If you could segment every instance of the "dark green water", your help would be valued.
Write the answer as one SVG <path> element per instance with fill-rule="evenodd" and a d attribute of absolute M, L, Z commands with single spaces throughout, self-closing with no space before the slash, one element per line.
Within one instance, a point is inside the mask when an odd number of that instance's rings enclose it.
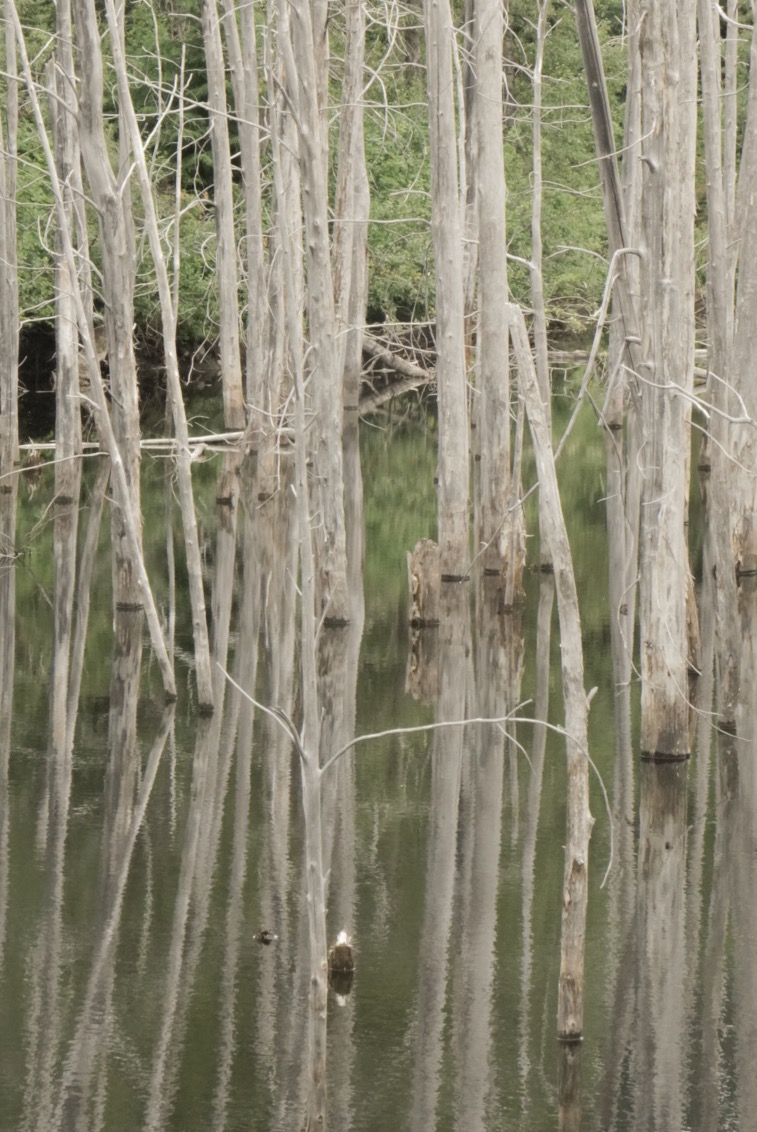
<path fill-rule="evenodd" d="M 749 972 L 747 919 L 729 916 L 730 903 L 754 886 L 757 842 L 747 817 L 725 868 L 710 744 L 704 740 L 688 772 L 688 837 L 669 879 L 679 896 L 671 902 L 673 950 L 653 946 L 638 872 L 638 766 L 623 770 L 616 757 L 601 437 L 590 416 L 584 416 L 566 453 L 561 475 L 581 601 L 587 688 L 597 687 L 590 714 L 593 814 L 586 968 L 585 1042 L 573 1056 L 579 1089 L 569 1091 L 555 1034 L 565 813 L 565 752 L 562 737 L 547 731 L 542 756 L 533 724 L 383 737 L 345 755 L 324 788 L 324 849 L 329 867 L 328 938 L 345 928 L 353 937 L 358 969 L 349 996 L 329 999 L 327 1078 L 331 1128 L 339 1132 L 411 1130 L 748 1129 L 757 999 Z M 198 720 L 194 703 L 188 605 L 177 538 L 177 656 L 179 699 L 164 748 L 153 748 L 163 719 L 159 674 L 148 645 L 130 652 L 133 624 L 114 643 L 107 513 L 101 530 L 72 762 L 63 767 L 50 757 L 53 569 L 50 472 L 19 492 L 17 559 L 3 561 L 16 579 L 16 650 L 12 725 L 0 820 L 0 1132 L 70 1129 L 293 1130 L 301 1129 L 307 1085 L 308 960 L 299 766 L 282 732 L 227 686 L 222 710 L 210 722 Z M 364 429 L 361 442 L 365 491 L 365 622 L 361 640 L 334 639 L 326 659 L 324 732 L 333 749 L 355 735 L 431 723 L 452 702 L 472 717 L 521 704 L 519 716 L 535 714 L 538 604 L 549 610 L 551 580 L 529 570 L 523 617 L 499 617 L 477 600 L 469 622 L 437 643 L 421 699 L 409 694 L 405 550 L 434 531 L 434 435 L 410 423 L 396 430 Z M 299 712 L 294 592 L 283 534 L 265 551 L 263 532 L 240 513 L 236 562 L 222 579 L 215 491 L 218 465 L 210 461 L 194 473 L 210 597 L 233 591 L 228 668 L 239 678 L 254 671 L 258 699 Z M 147 458 L 144 479 L 145 545 L 162 615 L 168 617 L 164 464 Z M 552 604 L 548 719 L 562 722 L 558 630 Z M 142 651 L 140 683 L 130 680 L 126 658 Z M 280 937 L 268 948 L 252 939 L 264 927 Z M 89 473 L 79 524 L 88 522 Z M 612 827 L 598 777 L 607 789 Z"/>

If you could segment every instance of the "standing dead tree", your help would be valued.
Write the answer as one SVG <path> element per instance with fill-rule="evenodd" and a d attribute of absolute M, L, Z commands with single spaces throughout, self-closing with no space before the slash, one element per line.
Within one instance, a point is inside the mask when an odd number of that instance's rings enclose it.
<path fill-rule="evenodd" d="M 639 304 L 634 298 L 624 264 L 620 263 L 615 283 L 630 376 L 630 391 L 641 420 L 640 461 L 643 489 L 640 546 L 640 612 L 642 699 L 642 751 L 651 758 L 687 757 L 688 751 L 688 607 L 690 580 L 685 532 L 690 447 L 687 409 L 693 383 L 693 131 L 695 127 L 691 68 L 694 64 L 692 32 L 693 5 L 639 3 L 638 12 L 638 52 L 640 152 L 642 171 L 637 187 L 639 198 Z M 575 9 L 587 76 L 611 253 L 629 250 L 623 193 L 617 166 L 609 105 L 592 3 L 580 0 Z"/>
<path fill-rule="evenodd" d="M 424 0 L 432 199 L 432 230 L 435 260 L 437 377 L 439 414 L 438 503 L 438 534 L 442 580 L 459 580 L 467 575 L 469 560 L 469 450 L 464 333 L 462 226 L 452 59 L 454 29 L 448 0 Z"/>
<path fill-rule="evenodd" d="M 216 219 L 216 271 L 218 291 L 220 357 L 224 408 L 224 421 L 227 429 L 241 429 L 246 424 L 240 350 L 237 256 L 232 185 L 232 168 L 225 81 L 225 65 L 217 0 L 202 0 L 202 26 L 208 84 L 211 146 L 213 157 L 213 188 Z"/>
<path fill-rule="evenodd" d="M 91 320 L 87 315 L 79 288 L 74 291 L 77 322 L 90 383 L 92 400 L 102 444 L 110 459 L 116 507 L 123 539 L 124 560 L 118 559 L 117 582 L 116 594 L 124 594 L 126 583 L 131 581 L 139 599 L 135 607 L 144 607 L 153 645 L 163 678 L 166 695 L 172 700 L 176 695 L 176 684 L 142 554 L 140 514 L 132 493 L 125 461 L 109 412 L 93 337 Z M 28 55 L 22 26 L 13 0 L 9 0 L 8 9 L 15 36 L 25 83 L 44 156 L 62 239 L 63 250 L 72 279 L 77 276 L 73 244 L 54 156 L 47 132 Z M 96 130 L 87 137 L 94 147 L 90 157 L 102 156 L 108 167 L 101 171 L 108 190 L 104 195 L 109 211 L 118 211 L 118 195 L 104 146 L 104 136 Z M 116 319 L 114 335 L 133 357 L 130 325 L 128 341 L 121 335 L 122 325 Z M 99 45 L 96 23 L 88 28 L 92 45 Z M 102 103 L 98 114 L 94 118 L 102 125 Z M 92 70 L 97 71 L 97 59 L 92 59 Z M 87 118 L 89 112 L 82 111 L 80 118 Z M 138 435 L 135 439 L 138 453 Z"/>
<path fill-rule="evenodd" d="M 478 149 L 479 311 L 477 334 L 477 379 L 474 405 L 477 447 L 477 516 L 476 549 L 483 546 L 482 563 L 485 574 L 508 574 L 513 557 L 520 560 L 514 567 L 519 591 L 525 553 L 522 509 L 509 510 L 511 476 L 509 342 L 507 319 L 508 286 L 506 216 L 506 187 L 504 161 L 502 76 L 503 64 L 503 8 L 499 0 L 478 0 L 474 7 L 477 81 L 475 87 L 476 124 Z"/>
<path fill-rule="evenodd" d="M 113 429 L 122 459 L 136 534 L 141 544 L 140 490 L 139 485 L 140 456 L 139 452 L 140 430 L 137 376 L 133 340 L 136 251 L 129 182 L 130 170 L 123 149 L 114 170 L 106 135 L 104 116 L 104 76 L 98 17 L 93 0 L 72 0 L 78 58 L 87 62 L 80 70 L 78 129 L 82 156 L 91 196 L 98 217 L 102 262 L 102 279 L 105 325 L 107 333 Z M 143 601 L 134 566 L 134 559 L 126 526 L 125 501 L 113 513 L 114 577 L 115 602 L 125 607 L 141 606 Z M 118 37 L 123 34 L 119 23 Z"/>
<path fill-rule="evenodd" d="M 641 198 L 641 246 L 642 356 L 638 378 L 642 387 L 643 475 L 642 518 L 640 542 L 640 662 L 642 682 L 641 752 L 652 758 L 687 757 L 689 750 L 688 721 L 688 642 L 686 608 L 689 574 L 686 526 L 690 438 L 686 394 L 693 386 L 693 221 L 689 185 L 693 183 L 689 135 L 693 127 L 686 70 L 696 61 L 690 58 L 692 44 L 687 43 L 687 24 L 693 14 L 693 5 L 669 1 L 640 4 L 641 120 L 643 143 Z"/>
<path fill-rule="evenodd" d="M 19 317 L 16 232 L 16 208 L 18 109 L 18 85 L 15 31 L 6 2 L 6 21 L 4 43 L 4 113 L 0 120 L 0 262 L 3 266 L 0 276 L 0 387 L 0 491 L 15 495 L 17 485 L 11 475 L 18 463 L 18 397 Z M 0 554 L 10 548 L 0 547 Z"/>
<path fill-rule="evenodd" d="M 113 0 L 106 0 L 106 10 L 119 95 L 121 115 L 126 128 L 145 215 L 145 223 L 157 279 L 163 331 L 163 346 L 169 399 L 177 441 L 177 464 L 179 495 L 184 533 L 191 604 L 199 702 L 202 708 L 212 710 L 214 700 L 210 664 L 209 642 L 199 543 L 192 485 L 188 425 L 183 399 L 176 346 L 176 318 L 167 266 L 165 261 L 152 187 L 143 145 L 131 97 L 126 62 L 118 32 L 117 11 Z M 235 403 L 230 392 L 227 405 Z"/>
<path fill-rule="evenodd" d="M 257 448 L 261 433 L 271 430 L 270 415 L 274 407 L 265 371 L 266 353 L 270 332 L 266 308 L 266 270 L 263 250 L 264 242 L 262 210 L 257 40 L 255 25 L 254 4 L 248 3 L 238 6 L 231 0 L 222 0 L 222 27 L 228 60 L 239 142 L 241 171 L 244 195 L 244 231 L 247 273 L 247 320 L 245 393 L 249 411 L 248 438 L 253 449 Z"/>
<path fill-rule="evenodd" d="M 317 565 L 318 604 L 327 624 L 345 624 L 349 620 L 342 450 L 342 376 L 338 364 L 335 305 L 329 231 L 327 154 L 323 128 L 326 92 L 320 77 L 326 25 L 320 26 L 318 43 L 309 3 L 290 8 L 287 19 L 282 19 L 279 5 L 279 36 L 285 74 L 286 90 L 298 135 L 303 218 L 305 231 L 309 349 L 306 362 L 314 419 L 309 432 L 313 466 L 314 485 L 313 496 L 319 511 L 319 532 L 314 545 Z"/>

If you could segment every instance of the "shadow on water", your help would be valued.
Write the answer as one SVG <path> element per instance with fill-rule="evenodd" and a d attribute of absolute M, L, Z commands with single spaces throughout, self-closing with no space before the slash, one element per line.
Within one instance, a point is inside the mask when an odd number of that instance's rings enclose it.
<path fill-rule="evenodd" d="M 504 614 L 490 580 L 442 588 L 443 618 L 417 642 L 410 670 L 404 550 L 389 538 L 433 534 L 433 450 L 413 425 L 387 444 L 379 433 L 364 437 L 365 509 L 372 538 L 363 549 L 363 502 L 359 477 L 349 478 L 351 621 L 319 633 L 320 767 L 358 735 L 380 735 L 347 750 L 322 775 L 320 809 L 328 942 L 350 935 L 357 968 L 350 986 L 332 987 L 314 1048 L 307 1010 L 312 979 L 302 783 L 291 734 L 250 700 L 278 708 L 299 727 L 301 712 L 297 527 L 286 477 L 271 495 L 231 455 L 195 471 L 212 631 L 216 712 L 201 718 L 192 699 L 190 630 L 181 539 L 173 537 L 164 476 L 144 473 L 145 541 L 164 620 L 174 622 L 180 701 L 164 713 L 155 664 L 138 610 L 111 611 L 106 472 L 89 469 L 66 501 L 49 510 L 38 494 L 0 492 L 0 1010 L 0 1127 L 24 1129 L 299 1129 L 324 1072 L 331 1129 L 604 1129 L 747 1128 L 754 1110 L 754 891 L 757 832 L 755 597 L 743 585 L 738 609 L 742 690 L 734 730 L 717 732 L 707 539 L 702 587 L 702 668 L 692 764 L 641 764 L 634 752 L 637 711 L 632 648 L 610 613 L 623 591 L 605 584 L 606 530 L 596 518 L 602 487 L 585 476 L 566 490 L 563 504 L 576 547 L 592 705 L 592 756 L 606 789 L 613 830 L 595 776 L 584 1043 L 559 1047 L 555 1039 L 565 827 L 565 760 L 554 590 L 550 575 L 528 575 L 526 605 Z M 515 711 L 536 721 L 385 734 L 473 717 L 501 718 Z M 610 542 L 611 569 L 623 577 L 626 549 Z M 16 557 L 17 531 L 30 549 Z"/>

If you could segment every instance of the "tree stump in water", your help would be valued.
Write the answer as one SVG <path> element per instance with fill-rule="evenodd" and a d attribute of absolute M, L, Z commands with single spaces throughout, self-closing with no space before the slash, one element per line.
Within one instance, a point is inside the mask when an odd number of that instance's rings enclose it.
<path fill-rule="evenodd" d="M 438 625 L 440 620 L 440 601 L 441 577 L 439 546 L 432 539 L 422 539 L 416 545 L 413 551 L 407 553 L 408 580 L 411 602 L 410 623 L 413 628 L 418 628 Z"/>

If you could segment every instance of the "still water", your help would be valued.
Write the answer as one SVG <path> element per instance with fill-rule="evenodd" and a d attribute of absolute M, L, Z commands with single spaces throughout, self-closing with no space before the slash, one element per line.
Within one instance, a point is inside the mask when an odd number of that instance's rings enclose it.
<path fill-rule="evenodd" d="M 753 809 L 723 794 L 706 713 L 701 716 L 694 759 L 683 774 L 684 830 L 655 881 L 639 851 L 639 765 L 616 738 L 601 434 L 587 414 L 574 433 L 560 473 L 581 601 L 587 688 L 597 687 L 590 714 L 593 812 L 583 1045 L 562 1051 L 555 1039 L 565 808 L 565 749 L 560 735 L 528 720 L 562 723 L 558 628 L 551 578 L 529 569 L 523 610 L 505 615 L 472 586 L 449 626 L 410 640 L 405 551 L 434 531 L 435 436 L 423 423 L 364 428 L 361 439 L 365 500 L 364 621 L 331 633 L 321 649 L 322 759 L 355 736 L 428 724 L 437 719 L 518 714 L 519 724 L 385 735 L 357 747 L 334 765 L 322 799 L 330 941 L 343 929 L 352 935 L 357 967 L 349 994 L 329 994 L 327 1082 L 330 1128 L 342 1132 L 583 1128 L 586 1132 L 754 1129 L 757 997 L 752 924 L 757 862 Z M 308 942 L 299 766 L 286 734 L 218 675 L 223 705 L 210 720 L 199 718 L 194 700 L 189 610 L 170 467 L 146 456 L 143 489 L 146 552 L 164 622 L 174 626 L 180 698 L 172 715 L 164 714 L 159 675 L 138 615 L 111 613 L 108 511 L 97 528 L 97 472 L 88 467 L 79 515 L 79 569 L 88 536 L 96 550 L 72 759 L 51 756 L 53 556 L 52 474 L 25 478 L 19 490 L 15 556 L 0 563 L 15 579 L 15 654 L 0 741 L 0 1130 L 299 1130 L 307 1089 Z M 229 672 L 260 701 L 300 716 L 293 529 L 280 508 L 238 509 L 236 533 L 215 504 L 220 457 L 197 466 L 195 483 L 216 652 Z M 279 937 L 268 946 L 253 938 L 263 929 Z M 631 737 L 636 734 L 636 696 L 631 690 Z"/>

